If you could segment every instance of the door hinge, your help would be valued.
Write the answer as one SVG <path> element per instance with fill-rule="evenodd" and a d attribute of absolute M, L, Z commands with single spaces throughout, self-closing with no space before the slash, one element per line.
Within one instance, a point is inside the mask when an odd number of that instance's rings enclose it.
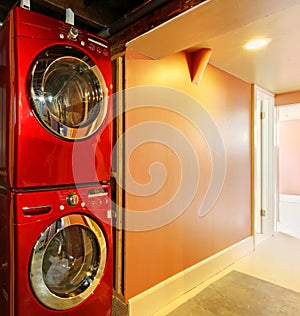
<path fill-rule="evenodd" d="M 260 114 L 260 118 L 263 119 L 265 119 L 266 115 L 266 113 L 265 112 L 261 112 Z"/>
<path fill-rule="evenodd" d="M 261 217 L 262 216 L 266 216 L 266 210 L 261 209 L 260 212 Z"/>

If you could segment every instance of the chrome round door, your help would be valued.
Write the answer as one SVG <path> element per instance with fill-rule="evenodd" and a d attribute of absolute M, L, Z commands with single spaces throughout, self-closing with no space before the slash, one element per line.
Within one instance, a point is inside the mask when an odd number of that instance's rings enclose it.
<path fill-rule="evenodd" d="M 36 297 L 41 303 L 50 308 L 56 310 L 64 310 L 69 309 L 81 303 L 93 292 L 100 282 L 105 267 L 107 255 L 107 247 L 105 237 L 99 225 L 89 217 L 77 214 L 73 214 L 61 218 L 48 226 L 37 241 L 32 252 L 29 268 L 29 277 L 32 289 Z"/>
<path fill-rule="evenodd" d="M 67 46 L 57 46 L 49 49 L 39 55 L 33 65 L 30 75 L 30 84 L 29 93 L 33 110 L 40 123 L 52 133 L 56 135 L 70 140 L 81 139 L 88 137 L 97 131 L 105 119 L 107 112 L 107 88 L 103 77 L 99 69 L 88 56 L 77 49 Z"/>

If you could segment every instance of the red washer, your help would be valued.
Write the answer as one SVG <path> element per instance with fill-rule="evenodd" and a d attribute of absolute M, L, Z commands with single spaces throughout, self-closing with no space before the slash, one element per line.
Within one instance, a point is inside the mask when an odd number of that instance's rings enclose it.
<path fill-rule="evenodd" d="M 104 181 L 110 179 L 112 130 L 111 126 L 112 112 L 110 99 L 111 91 L 111 64 L 108 42 L 66 23 L 17 7 L 9 14 L 0 31 L 0 68 L 1 72 L 0 87 L 0 183 L 11 188 L 46 187 Z"/>
<path fill-rule="evenodd" d="M 17 192 L 1 189 L 0 194 L 0 206 L 2 211 L 0 219 L 0 236 L 1 240 L 0 275 L 1 293 L 0 297 L 1 315 L 6 316 L 25 316 L 29 315 L 50 316 L 87 316 L 96 315 L 107 316 L 111 315 L 112 303 L 113 253 L 109 186 L 96 187 L 74 188 L 51 191 L 29 192 Z"/>

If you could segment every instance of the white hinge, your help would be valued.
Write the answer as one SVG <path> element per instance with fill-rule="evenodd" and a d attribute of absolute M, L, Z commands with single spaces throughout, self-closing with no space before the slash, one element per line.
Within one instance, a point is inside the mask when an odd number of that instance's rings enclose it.
<path fill-rule="evenodd" d="M 30 10 L 30 0 L 21 0 L 20 5 L 20 7 L 25 9 Z"/>

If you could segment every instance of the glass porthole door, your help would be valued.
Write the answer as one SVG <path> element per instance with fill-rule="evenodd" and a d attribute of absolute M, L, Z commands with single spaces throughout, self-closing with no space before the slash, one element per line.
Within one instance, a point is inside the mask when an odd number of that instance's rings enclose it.
<path fill-rule="evenodd" d="M 103 77 L 98 67 L 84 54 L 80 51 L 72 47 L 64 46 L 60 46 L 50 48 L 38 56 L 33 65 L 30 75 L 30 89 L 29 93 L 33 109 L 39 122 L 52 133 L 60 137 L 72 140 L 75 139 L 83 139 L 95 133 L 104 121 L 107 111 L 107 88 Z"/>
<path fill-rule="evenodd" d="M 55 310 L 64 310 L 69 309 L 81 303 L 93 292 L 100 282 L 105 267 L 107 255 L 107 247 L 104 234 L 98 224 L 89 217 L 77 214 L 72 214 L 61 218 L 48 226 L 37 241 L 32 252 L 29 268 L 30 283 L 33 291 L 38 300 L 43 304 L 48 307 Z"/>

